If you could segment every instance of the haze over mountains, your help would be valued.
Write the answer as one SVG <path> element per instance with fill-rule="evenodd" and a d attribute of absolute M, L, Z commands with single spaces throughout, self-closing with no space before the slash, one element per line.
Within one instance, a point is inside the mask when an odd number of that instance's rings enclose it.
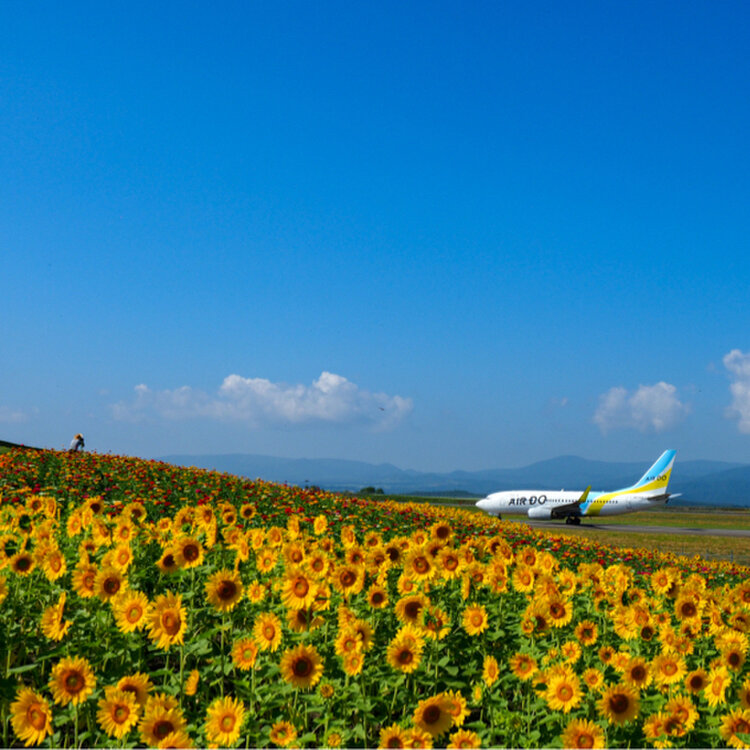
<path fill-rule="evenodd" d="M 160 459 L 175 464 L 216 470 L 242 476 L 301 486 L 314 485 L 333 491 L 358 491 L 367 486 L 382 488 L 386 493 L 405 494 L 455 495 L 460 494 L 483 496 L 494 491 L 531 488 L 538 489 L 583 489 L 590 484 L 593 490 L 612 490 L 631 485 L 641 477 L 651 464 L 593 461 L 574 456 L 563 456 L 538 462 L 522 468 L 434 473 L 402 469 L 390 464 L 379 464 L 337 459 L 290 459 L 251 454 L 224 454 L 220 455 L 166 455 Z M 672 502 L 676 504 L 750 507 L 750 465 L 717 461 L 697 460 L 680 462 L 678 455 L 669 487 L 670 493 L 682 493 L 682 497 Z"/>

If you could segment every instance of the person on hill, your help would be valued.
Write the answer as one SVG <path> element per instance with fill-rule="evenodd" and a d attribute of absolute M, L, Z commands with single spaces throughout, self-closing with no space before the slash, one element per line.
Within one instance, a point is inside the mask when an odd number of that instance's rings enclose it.
<path fill-rule="evenodd" d="M 78 452 L 84 448 L 84 439 L 81 433 L 76 434 L 70 444 L 69 452 Z"/>

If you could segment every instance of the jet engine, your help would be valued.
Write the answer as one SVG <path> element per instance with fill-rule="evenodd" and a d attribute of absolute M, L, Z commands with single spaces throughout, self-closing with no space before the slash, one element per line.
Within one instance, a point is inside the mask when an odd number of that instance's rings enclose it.
<path fill-rule="evenodd" d="M 547 507 L 532 507 L 527 512 L 528 517 L 532 519 L 543 520 L 548 520 L 552 518 L 552 509 Z"/>

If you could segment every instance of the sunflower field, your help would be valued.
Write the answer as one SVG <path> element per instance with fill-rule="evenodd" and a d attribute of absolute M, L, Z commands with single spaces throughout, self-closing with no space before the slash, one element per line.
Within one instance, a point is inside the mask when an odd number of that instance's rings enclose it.
<path fill-rule="evenodd" d="M 3 747 L 482 747 L 750 747 L 750 569 L 630 549 L 614 549 L 579 538 L 540 532 L 468 511 L 365 500 L 136 459 L 101 454 L 14 450 L 0 456 L 0 715 Z"/>

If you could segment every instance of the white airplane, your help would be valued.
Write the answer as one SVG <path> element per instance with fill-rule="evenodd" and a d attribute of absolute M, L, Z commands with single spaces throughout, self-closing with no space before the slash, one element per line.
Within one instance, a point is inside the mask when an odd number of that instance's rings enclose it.
<path fill-rule="evenodd" d="M 525 515 L 532 519 L 566 519 L 566 523 L 579 524 L 582 517 L 612 515 L 650 509 L 665 503 L 669 498 L 678 496 L 666 492 L 676 454 L 676 450 L 666 450 L 637 483 L 629 487 L 611 492 L 590 492 L 590 486 L 584 491 L 515 490 L 493 493 L 475 503 L 477 507 L 492 515 L 510 514 Z"/>

